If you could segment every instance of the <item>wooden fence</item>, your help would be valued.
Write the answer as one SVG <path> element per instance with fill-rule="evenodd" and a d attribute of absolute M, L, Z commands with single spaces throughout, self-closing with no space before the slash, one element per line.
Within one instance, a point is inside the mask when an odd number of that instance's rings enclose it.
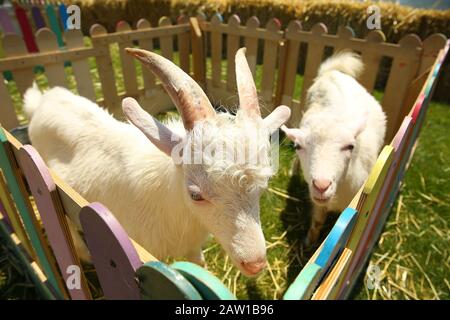
<path fill-rule="evenodd" d="M 364 39 L 356 38 L 349 27 L 341 27 L 336 35 L 328 35 L 326 25 L 317 24 L 309 31 L 302 30 L 300 21 L 292 21 L 284 32 L 276 19 L 271 21 L 262 29 L 256 17 L 252 17 L 243 25 L 236 14 L 225 24 L 217 13 L 209 22 L 201 16 L 196 19 L 180 17 L 175 25 L 167 18 L 161 18 L 157 27 L 151 27 L 149 22 L 143 19 L 138 22 L 135 30 L 126 22 L 119 22 L 115 33 L 109 33 L 100 25 L 92 25 L 90 32 L 92 46 L 85 45 L 81 32 L 77 30 L 64 31 L 63 36 L 64 47 L 59 47 L 57 34 L 44 26 L 36 32 L 35 38 L 39 53 L 30 54 L 20 34 L 9 34 L 3 35 L 2 44 L 6 57 L 0 60 L 0 71 L 10 71 L 21 95 L 31 85 L 34 78 L 33 68 L 39 65 L 44 66 L 49 85 L 68 85 L 65 69 L 72 67 L 78 93 L 92 100 L 96 99 L 88 58 L 94 57 L 102 94 L 97 101 L 121 118 L 120 101 L 125 96 L 137 97 L 147 110 L 154 114 L 172 108 L 171 102 L 149 70 L 143 70 L 143 87 L 138 86 L 136 67 L 132 58 L 125 54 L 124 47 L 136 45 L 147 50 L 158 48 L 163 56 L 171 60 L 177 56 L 180 67 L 191 74 L 206 90 L 212 101 L 229 106 L 237 104 L 234 55 L 239 47 L 246 46 L 248 59 L 252 72 L 256 77 L 258 50 L 263 50 L 259 90 L 264 114 L 268 114 L 276 104 L 285 104 L 293 109 L 291 124 L 298 124 L 304 107 L 305 95 L 315 76 L 318 68 L 325 56 L 326 47 L 335 50 L 351 49 L 361 53 L 365 68 L 360 80 L 369 92 L 373 92 L 380 65 L 381 59 L 388 58 L 392 60 L 390 72 L 381 102 L 389 120 L 386 141 L 390 141 L 427 75 L 437 53 L 446 44 L 446 38 L 440 34 L 435 34 L 422 41 L 415 35 L 406 35 L 398 44 L 386 43 L 382 31 L 373 31 Z M 9 93 L 3 81 L 0 85 L 0 96 L 4 98 L 0 120 L 4 127 L 9 128 L 19 125 Z M 118 92 L 110 50 L 112 44 L 118 44 L 121 66 L 118 73 L 123 75 L 124 92 Z M 300 55 L 300 45 L 307 45 L 305 69 L 301 86 L 298 75 Z M 222 79 L 222 65 L 226 61 L 225 79 Z M 71 66 L 64 68 L 64 61 L 72 61 Z M 297 87 L 301 87 L 300 95 L 293 94 Z M 207 57 L 211 72 L 207 72 Z M 210 58 L 204 53 L 210 52 Z"/>
<path fill-rule="evenodd" d="M 92 292 L 83 276 L 79 287 L 73 288 L 67 285 L 70 278 L 69 267 L 76 266 L 82 270 L 68 227 L 70 221 L 81 223 L 104 295 L 107 299 L 170 298 L 202 299 L 233 297 L 219 281 L 202 268 L 191 265 L 177 264 L 169 266 L 157 261 L 145 250 L 130 238 L 108 210 L 99 203 L 89 204 L 48 169 L 36 151 L 29 145 L 23 146 L 7 130 L 19 124 L 12 97 L 10 82 L 14 82 L 21 96 L 33 82 L 35 66 L 43 66 L 49 85 L 70 86 L 65 71 L 72 67 L 77 92 L 104 105 L 119 117 L 121 99 L 125 96 L 137 97 L 148 111 L 154 114 L 172 108 L 172 104 L 152 74 L 142 69 L 143 85 L 139 86 L 137 69 L 130 57 L 124 54 L 123 48 L 135 45 L 148 50 L 157 49 L 167 58 L 175 61 L 204 87 L 213 102 L 231 105 L 236 103 L 234 67 L 234 54 L 240 46 L 245 45 L 252 73 L 262 72 L 259 92 L 268 113 L 278 102 L 292 107 L 296 121 L 300 118 L 303 105 L 294 94 L 301 45 L 307 43 L 307 53 L 302 95 L 312 83 L 327 46 L 336 50 L 348 48 L 361 52 L 366 68 L 360 82 L 372 92 L 381 57 L 386 56 L 392 58 L 392 67 L 383 98 L 383 106 L 389 117 L 390 142 L 382 151 L 368 179 L 347 209 L 343 212 L 330 233 L 286 293 L 285 299 L 333 299 L 347 296 L 376 241 L 397 193 L 425 115 L 441 66 L 449 45 L 442 35 L 433 35 L 422 42 L 414 35 L 406 36 L 397 44 L 384 43 L 382 32 L 373 32 L 365 39 L 356 39 L 349 28 L 341 28 L 337 35 L 328 35 L 324 24 L 318 24 L 309 31 L 303 31 L 299 22 L 293 21 L 284 32 L 276 20 L 270 21 L 264 28 L 260 28 L 257 18 L 252 18 L 243 26 L 236 15 L 231 17 L 226 25 L 217 14 L 209 22 L 203 17 L 192 18 L 182 17 L 174 24 L 162 17 L 158 26 L 153 28 L 146 20 L 139 20 L 134 31 L 126 22 L 118 23 L 116 32 L 109 33 L 100 25 L 91 26 L 91 45 L 86 45 L 80 32 L 75 30 L 63 32 L 64 47 L 59 46 L 54 32 L 46 28 L 40 28 L 34 36 L 39 52 L 29 53 L 21 36 L 7 33 L 2 40 L 6 58 L 0 59 L 0 71 L 12 73 L 13 81 L 0 81 L 1 112 L 0 145 L 0 229 L 28 267 L 29 271 L 43 296 L 49 298 L 92 299 Z M 111 44 L 118 44 L 121 65 L 119 73 L 123 75 L 124 92 L 118 92 L 110 48 Z M 94 81 L 95 71 L 100 81 L 100 95 L 95 92 Z M 262 49 L 263 65 L 257 68 L 258 51 Z M 207 72 L 208 53 L 210 51 L 211 73 Z M 90 68 L 90 58 L 95 59 L 96 71 Z M 223 61 L 227 61 L 225 73 L 222 68 Z M 170 289 L 160 291 L 161 286 Z"/>

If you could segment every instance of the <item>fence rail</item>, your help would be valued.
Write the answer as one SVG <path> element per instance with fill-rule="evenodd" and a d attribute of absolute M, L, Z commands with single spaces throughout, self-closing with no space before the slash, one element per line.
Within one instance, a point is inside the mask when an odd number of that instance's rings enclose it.
<path fill-rule="evenodd" d="M 258 56 L 261 56 L 261 82 L 258 89 L 262 101 L 263 113 L 267 114 L 279 103 L 290 106 L 293 111 L 291 124 L 297 124 L 301 117 L 307 91 L 313 80 L 320 64 L 326 56 L 326 49 L 331 47 L 335 51 L 351 49 L 361 53 L 365 68 L 360 80 L 369 92 L 373 92 L 382 59 L 387 58 L 392 61 L 382 101 L 383 108 L 388 118 L 387 141 L 391 139 L 407 112 L 411 98 L 410 90 L 419 77 L 431 67 L 439 49 L 445 45 L 446 38 L 439 34 L 433 35 L 423 41 L 411 34 L 401 39 L 398 44 L 386 43 L 384 34 L 380 31 L 373 31 L 364 39 L 356 38 L 350 27 L 340 27 L 336 35 L 328 34 L 326 26 L 321 23 L 314 25 L 310 31 L 303 30 L 299 21 L 292 21 L 284 31 L 275 18 L 261 28 L 257 17 L 251 17 L 244 26 L 237 15 L 231 15 L 226 24 L 218 13 L 208 21 L 202 15 L 197 18 L 201 38 L 196 39 L 192 23 L 187 17 L 181 16 L 175 25 L 166 17 L 162 17 L 157 26 L 153 27 L 144 19 L 140 20 L 134 29 L 124 21 L 117 23 L 116 32 L 110 33 L 101 25 L 92 25 L 90 32 L 91 46 L 85 45 L 81 32 L 76 30 L 66 31 L 62 34 L 65 47 L 58 46 L 57 34 L 47 28 L 40 28 L 34 36 L 40 52 L 30 53 L 20 35 L 16 34 L 3 35 L 2 46 L 5 50 L 5 57 L 0 60 L 0 71 L 11 71 L 21 95 L 31 85 L 34 78 L 33 67 L 43 65 L 50 86 L 58 85 L 67 86 L 63 63 L 70 60 L 75 77 L 78 92 L 110 109 L 116 116 L 121 117 L 120 103 L 123 96 L 132 96 L 140 99 L 144 107 L 152 113 L 164 112 L 174 106 L 149 70 L 143 69 L 143 87 L 138 86 L 137 73 L 133 59 L 124 53 L 124 47 L 136 45 L 147 50 L 159 49 L 162 55 L 171 60 L 176 56 L 182 69 L 193 74 L 194 78 L 205 88 L 212 101 L 230 105 L 237 105 L 234 67 L 234 54 L 240 46 L 247 46 L 247 56 L 252 73 L 256 76 Z M 0 120 L 7 129 L 19 124 L 11 98 L 5 97 Z M 124 92 L 118 92 L 110 49 L 113 44 L 118 44 L 121 65 L 119 73 L 123 75 Z M 96 98 L 91 72 L 88 62 L 88 58 L 95 58 L 97 71 L 101 86 L 101 97 Z M 306 58 L 306 62 L 300 96 L 295 95 L 299 66 L 303 54 Z M 207 73 L 206 60 L 208 51 L 211 63 L 211 73 Z M 4 96 L 8 91 L 3 82 L 0 86 L 0 95 Z M 226 61 L 226 78 L 222 79 L 222 61 Z M 304 45 L 308 48 L 306 52 L 300 48 Z"/>

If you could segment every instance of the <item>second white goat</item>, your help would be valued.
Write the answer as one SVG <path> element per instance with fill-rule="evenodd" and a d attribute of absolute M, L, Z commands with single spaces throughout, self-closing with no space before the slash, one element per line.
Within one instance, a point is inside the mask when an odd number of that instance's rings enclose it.
<path fill-rule="evenodd" d="M 293 142 L 299 159 L 305 180 L 308 184 L 310 195 L 313 202 L 313 210 L 311 226 L 305 240 L 306 244 L 312 244 L 317 241 L 322 227 L 329 211 L 341 211 L 346 208 L 366 179 L 376 160 L 384 140 L 386 128 L 386 118 L 381 106 L 355 79 L 362 71 L 363 65 L 358 55 L 348 52 L 341 52 L 324 61 L 318 71 L 318 75 L 307 92 L 305 107 L 305 112 L 302 117 L 299 128 L 288 129 L 284 125 L 282 129 Z"/>

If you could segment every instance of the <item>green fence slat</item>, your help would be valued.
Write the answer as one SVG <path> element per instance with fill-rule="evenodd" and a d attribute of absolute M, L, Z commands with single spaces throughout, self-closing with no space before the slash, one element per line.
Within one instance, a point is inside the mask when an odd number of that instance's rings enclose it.
<path fill-rule="evenodd" d="M 30 213 L 18 183 L 13 169 L 10 164 L 6 148 L 6 143 L 9 143 L 3 130 L 3 128 L 0 128 L 0 167 L 2 170 L 7 184 L 25 227 L 45 274 L 57 293 L 62 297 L 63 296 L 58 284 L 56 276 L 53 271 L 37 232 L 35 229 L 31 216 L 34 213 Z"/>

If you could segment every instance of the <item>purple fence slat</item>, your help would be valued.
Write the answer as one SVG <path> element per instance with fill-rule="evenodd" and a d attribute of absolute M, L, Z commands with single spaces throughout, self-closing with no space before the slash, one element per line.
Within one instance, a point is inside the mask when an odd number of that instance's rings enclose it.
<path fill-rule="evenodd" d="M 76 266 L 81 270 L 80 262 L 73 249 L 74 247 L 67 224 L 58 195 L 55 184 L 48 169 L 42 159 L 34 148 L 29 145 L 24 145 L 19 152 L 19 161 L 29 186 L 44 225 L 48 239 L 55 255 L 61 274 L 68 284 L 71 282 L 72 268 Z M 80 274 L 80 287 L 74 286 L 68 289 L 70 297 L 75 300 L 84 300 L 91 299 L 90 292 L 86 281 L 81 271 Z"/>
<path fill-rule="evenodd" d="M 34 22 L 35 25 L 37 30 L 38 30 L 47 26 L 41 12 L 39 8 L 35 6 L 33 7 L 32 7 L 31 11 Z"/>
<path fill-rule="evenodd" d="M 91 256 L 104 294 L 107 299 L 117 300 L 118 299 L 141 299 L 140 291 L 136 278 L 135 272 L 142 264 L 134 247 L 124 229 L 106 207 L 99 203 L 94 203 L 82 208 L 80 212 L 80 220 Z"/>

